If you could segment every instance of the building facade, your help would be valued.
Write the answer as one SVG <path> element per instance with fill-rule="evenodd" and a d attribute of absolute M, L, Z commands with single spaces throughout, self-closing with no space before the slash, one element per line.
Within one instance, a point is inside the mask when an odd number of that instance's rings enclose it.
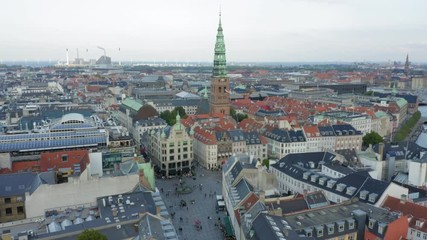
<path fill-rule="evenodd" d="M 229 79 L 227 75 L 226 62 L 226 55 L 224 39 L 223 31 L 221 23 L 221 15 L 217 32 L 215 48 L 214 63 L 213 74 L 211 84 L 211 90 L 210 109 L 211 113 L 219 113 L 229 115 L 230 111 L 230 98 L 229 94 L 230 86 Z"/>
<path fill-rule="evenodd" d="M 175 126 L 168 126 L 162 129 L 155 130 L 151 130 L 148 140 L 148 146 L 146 146 L 153 162 L 157 167 L 160 174 L 167 177 L 180 175 L 189 172 L 191 169 L 193 158 L 193 139 L 181 123 L 179 114 L 177 114 Z"/>

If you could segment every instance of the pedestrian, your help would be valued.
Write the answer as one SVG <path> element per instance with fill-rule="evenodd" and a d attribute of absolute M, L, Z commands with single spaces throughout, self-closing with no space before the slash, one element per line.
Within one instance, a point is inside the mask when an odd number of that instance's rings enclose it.
<path fill-rule="evenodd" d="M 188 206 L 186 207 L 187 209 L 188 212 Z"/>
<path fill-rule="evenodd" d="M 205 199 L 207 195 L 205 192 Z"/>

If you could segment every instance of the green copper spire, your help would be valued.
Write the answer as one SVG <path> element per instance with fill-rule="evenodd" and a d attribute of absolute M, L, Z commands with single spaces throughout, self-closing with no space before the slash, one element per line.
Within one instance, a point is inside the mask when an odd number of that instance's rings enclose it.
<path fill-rule="evenodd" d="M 227 77 L 226 60 L 225 47 L 223 31 L 221 21 L 221 13 L 220 11 L 219 18 L 219 25 L 217 31 L 216 41 L 215 46 L 214 64 L 213 73 L 213 77 Z"/>

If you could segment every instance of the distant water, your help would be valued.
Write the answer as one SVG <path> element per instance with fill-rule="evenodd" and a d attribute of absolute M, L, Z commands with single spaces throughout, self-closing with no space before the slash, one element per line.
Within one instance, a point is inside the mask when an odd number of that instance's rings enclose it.
<path fill-rule="evenodd" d="M 10 66 L 18 65 L 22 66 L 35 67 L 40 67 L 53 66 L 58 63 L 56 62 L 58 61 L 2 61 L 1 64 L 4 64 Z"/>

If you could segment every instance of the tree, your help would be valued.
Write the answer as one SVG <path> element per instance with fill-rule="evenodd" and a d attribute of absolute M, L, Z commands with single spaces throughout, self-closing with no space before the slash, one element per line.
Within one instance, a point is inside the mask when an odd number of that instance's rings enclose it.
<path fill-rule="evenodd" d="M 262 160 L 262 166 L 266 166 L 267 169 L 269 169 L 269 163 L 270 165 L 269 160 L 270 159 L 266 159 Z"/>
<path fill-rule="evenodd" d="M 176 107 L 171 111 L 167 110 L 163 112 L 160 114 L 160 118 L 164 119 L 168 125 L 172 126 L 173 125 L 176 123 L 176 117 L 177 113 L 179 113 L 181 118 L 185 119 L 186 117 L 187 119 L 187 115 L 184 108 L 182 107 Z"/>
<path fill-rule="evenodd" d="M 237 117 L 236 121 L 240 122 L 243 121 L 243 120 L 248 118 L 248 115 L 247 114 L 239 113 L 238 112 L 236 119 Z"/>
<path fill-rule="evenodd" d="M 77 240 L 108 240 L 108 238 L 104 235 L 93 229 L 85 229 L 82 233 L 77 236 Z"/>
<path fill-rule="evenodd" d="M 365 146 L 369 146 L 370 144 L 374 145 L 380 143 L 384 141 L 383 139 L 377 132 L 373 131 L 371 132 L 366 134 L 363 138 L 363 145 Z"/>

